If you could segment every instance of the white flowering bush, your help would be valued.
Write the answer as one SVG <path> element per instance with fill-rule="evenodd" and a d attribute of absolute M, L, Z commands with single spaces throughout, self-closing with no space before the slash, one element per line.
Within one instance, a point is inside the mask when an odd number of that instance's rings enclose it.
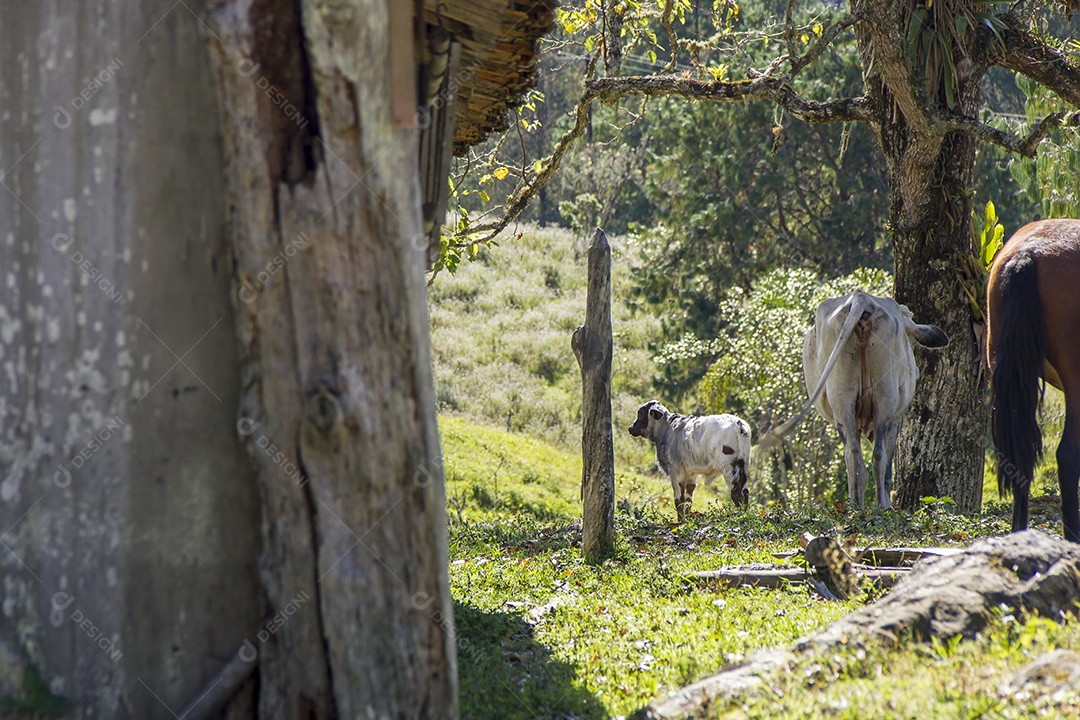
<path fill-rule="evenodd" d="M 808 399 L 802 367 L 802 350 L 805 334 L 812 325 L 815 309 L 826 298 L 845 295 L 858 288 L 875 295 L 892 295 L 892 275 L 880 269 L 862 269 L 842 278 L 824 280 L 805 269 L 777 269 L 761 277 L 748 292 L 734 287 L 719 308 L 728 324 L 726 333 L 701 345 L 719 356 L 698 386 L 699 404 L 709 413 L 733 412 L 743 417 L 753 426 L 756 440 L 762 432 L 791 418 Z M 786 506 L 831 500 L 838 489 L 842 499 L 847 489 L 838 434 L 814 411 L 785 438 L 784 450 L 763 455 L 751 472 L 755 485 L 755 501 L 776 501 Z"/>

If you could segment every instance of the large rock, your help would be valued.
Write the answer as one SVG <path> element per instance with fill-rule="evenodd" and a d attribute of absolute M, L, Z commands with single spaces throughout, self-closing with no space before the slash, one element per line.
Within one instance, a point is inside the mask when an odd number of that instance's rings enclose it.
<path fill-rule="evenodd" d="M 1032 612 L 1056 620 L 1074 612 L 1080 599 L 1080 546 L 1032 529 L 1021 533 L 978 541 L 961 554 L 923 559 L 888 595 L 873 604 L 843 617 L 817 634 L 796 643 L 791 648 L 760 651 L 749 655 L 744 662 L 679 690 L 631 715 L 631 720 L 657 720 L 700 716 L 714 707 L 755 691 L 766 679 L 789 670 L 795 663 L 822 653 L 839 644 L 851 645 L 880 640 L 895 642 L 908 630 L 915 639 L 970 637 L 988 625 L 997 609 L 1019 612 Z"/>

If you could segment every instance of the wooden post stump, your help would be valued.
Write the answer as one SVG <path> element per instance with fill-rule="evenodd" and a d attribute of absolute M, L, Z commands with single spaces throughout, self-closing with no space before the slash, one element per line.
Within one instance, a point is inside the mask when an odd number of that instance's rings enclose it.
<path fill-rule="evenodd" d="M 571 345 L 581 369 L 583 393 L 582 420 L 582 446 L 583 468 L 581 493 L 583 504 L 582 539 L 583 557 L 589 562 L 598 562 L 612 555 L 614 548 L 614 473 L 611 392 L 612 339 L 610 285 L 611 256 L 609 243 L 603 230 L 598 227 L 592 238 L 588 252 L 588 282 L 586 322 L 573 333 Z"/>

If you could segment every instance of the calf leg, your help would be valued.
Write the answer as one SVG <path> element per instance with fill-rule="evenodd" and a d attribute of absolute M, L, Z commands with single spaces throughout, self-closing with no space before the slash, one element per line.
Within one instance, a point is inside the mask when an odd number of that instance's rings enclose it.
<path fill-rule="evenodd" d="M 679 474 L 671 477 L 677 516 L 678 522 L 682 522 L 689 510 L 692 499 L 693 492 L 696 486 L 693 483 L 692 478 Z"/>
<path fill-rule="evenodd" d="M 696 486 L 692 478 L 683 486 L 684 490 L 683 496 L 684 498 L 684 504 L 681 519 L 685 519 L 690 514 L 693 496 Z"/>
<path fill-rule="evenodd" d="M 874 445 L 873 468 L 876 486 L 878 505 L 885 510 L 892 507 L 891 502 L 893 459 L 899 427 L 899 423 L 894 421 L 878 424 L 874 431 L 875 440 Z"/>
<path fill-rule="evenodd" d="M 1080 411 L 1074 410 L 1072 414 L 1068 412 L 1061 441 L 1056 452 L 1058 467 L 1063 525 L 1065 538 L 1072 542 L 1080 543 L 1080 508 L 1078 504 L 1078 483 L 1080 483 L 1080 421 L 1076 418 Z"/>

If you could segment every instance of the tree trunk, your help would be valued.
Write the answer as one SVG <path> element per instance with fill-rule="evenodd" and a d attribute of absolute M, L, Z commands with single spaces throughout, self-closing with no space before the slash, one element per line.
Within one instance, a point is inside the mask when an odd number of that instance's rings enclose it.
<path fill-rule="evenodd" d="M 380 0 L 326 3 L 315 0 L 228 0 L 207 19 L 223 102 L 231 244 L 236 263 L 236 306 L 243 364 L 240 431 L 256 464 L 263 509 L 263 554 L 259 562 L 270 620 L 249 652 L 260 657 L 260 718 L 456 717 L 456 673 L 447 563 L 444 492 L 429 353 L 415 131 L 393 128 L 391 115 L 389 1 Z"/>
<path fill-rule="evenodd" d="M 240 377 L 230 295 L 230 253 L 225 243 L 221 140 L 216 124 L 217 102 L 197 18 L 205 3 L 156 0 L 138 3 L 30 3 L 3 0 L 0 4 L 0 263 L 5 279 L 0 295 L 0 566 L 5 610 L 0 618 L 0 695 L 24 699 L 23 673 L 36 668 L 51 692 L 71 702 L 66 718 L 171 719 L 192 701 L 258 629 L 257 555 L 258 503 L 250 465 L 234 430 Z"/>
<path fill-rule="evenodd" d="M 971 136 L 954 133 L 945 139 L 945 147 L 938 160 L 934 179 L 941 182 L 940 202 L 926 224 L 906 230 L 894 226 L 895 298 L 910 308 L 917 322 L 937 324 L 949 337 L 950 345 L 940 350 L 927 350 L 918 345 L 915 352 L 920 373 L 914 398 L 903 421 L 896 457 L 895 503 L 900 509 L 913 510 L 921 506 L 921 497 L 951 497 L 961 512 L 977 512 L 981 508 L 985 444 L 985 409 L 981 353 L 964 289 L 957 276 L 969 241 L 974 140 Z"/>
<path fill-rule="evenodd" d="M 611 252 L 605 233 L 597 227 L 588 250 L 588 286 L 585 324 L 572 333 L 572 347 L 581 369 L 583 393 L 582 418 L 582 452 L 583 462 L 582 485 L 583 514 L 582 531 L 583 555 L 588 562 L 598 562 L 612 555 L 614 548 L 614 473 L 611 395 L 611 372 L 613 347 L 611 318 L 610 279 Z"/>
<path fill-rule="evenodd" d="M 972 135 L 955 132 L 942 136 L 916 127 L 900 109 L 879 75 L 868 81 L 868 88 L 877 108 L 880 141 L 886 161 L 890 190 L 890 232 L 893 240 L 895 299 L 910 308 L 916 322 L 937 324 L 951 340 L 944 350 L 927 350 L 918 345 L 915 354 L 920 373 L 913 401 L 903 421 L 896 455 L 894 504 L 904 510 L 918 509 L 922 496 L 951 497 L 962 512 L 979 511 L 981 504 L 985 430 L 981 353 L 967 299 L 958 275 L 969 247 L 975 140 Z M 978 73 L 971 71 L 956 80 L 957 111 L 974 117 L 979 102 Z M 880 70 L 896 79 L 906 73 L 897 66 Z M 864 34 L 859 40 L 864 57 L 870 42 Z M 914 88 L 906 96 L 916 97 Z"/>

